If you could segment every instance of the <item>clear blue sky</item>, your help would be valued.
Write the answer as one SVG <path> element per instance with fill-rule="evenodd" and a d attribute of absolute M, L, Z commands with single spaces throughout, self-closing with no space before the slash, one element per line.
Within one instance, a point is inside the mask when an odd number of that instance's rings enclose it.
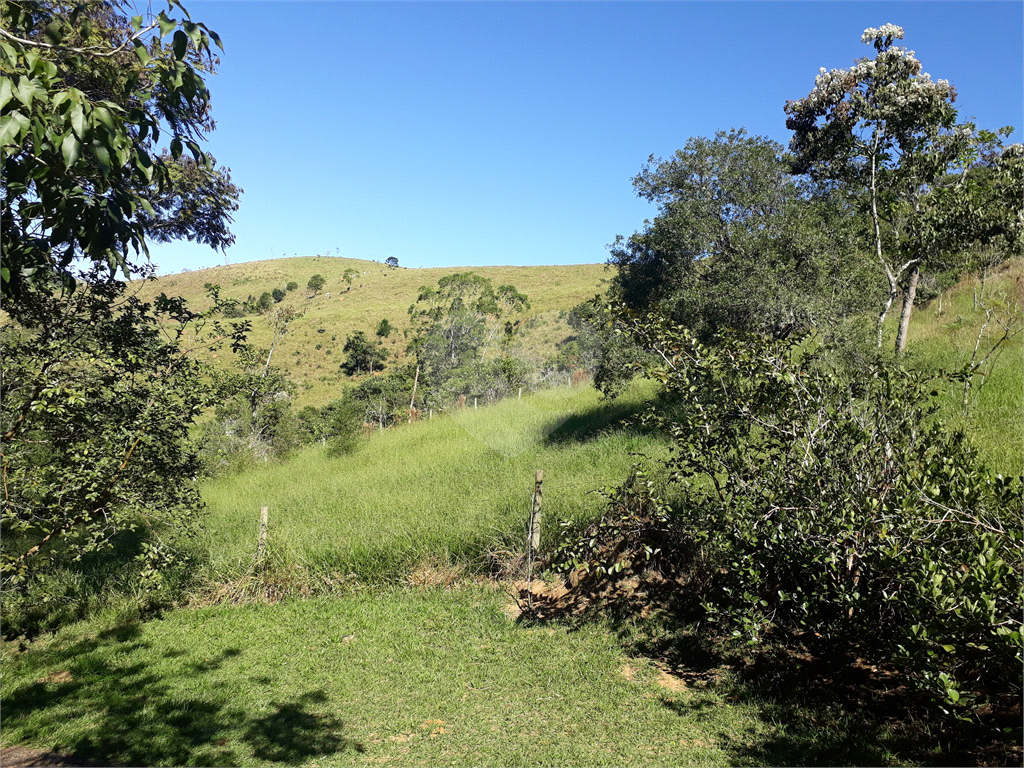
<path fill-rule="evenodd" d="M 669 156 L 692 136 L 712 136 L 716 130 L 739 127 L 787 144 L 783 104 L 810 92 L 819 67 L 843 68 L 874 51 L 859 41 L 863 29 L 892 22 L 906 28 L 905 46 L 916 51 L 926 71 L 957 86 L 960 119 L 976 118 L 980 127 L 1016 126 L 1011 142 L 1024 136 L 1024 5 L 1020 2 L 578 2 L 560 3 L 200 2 L 184 0 L 192 16 L 220 34 L 225 46 L 219 73 L 209 79 L 218 126 L 206 146 L 245 191 L 232 229 L 238 240 L 225 254 L 189 244 L 154 245 L 151 253 L 160 273 L 286 256 L 324 254 L 382 260 L 395 255 L 403 266 L 525 265 L 604 262 L 616 234 L 631 235 L 654 210 L 634 195 L 630 181 L 650 155 Z"/>

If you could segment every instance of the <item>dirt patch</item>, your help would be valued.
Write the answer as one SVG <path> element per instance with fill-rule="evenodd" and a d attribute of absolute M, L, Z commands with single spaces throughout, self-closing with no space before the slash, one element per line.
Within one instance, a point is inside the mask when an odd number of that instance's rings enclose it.
<path fill-rule="evenodd" d="M 665 671 L 661 671 L 657 681 L 660 686 L 674 692 L 680 692 L 687 689 L 687 684 L 683 679 Z"/>
<path fill-rule="evenodd" d="M 464 577 L 464 569 L 460 566 L 446 564 L 434 559 L 429 559 L 420 563 L 408 574 L 406 581 L 410 586 L 427 588 L 436 587 L 446 588 L 458 584 Z"/>
<path fill-rule="evenodd" d="M 62 683 L 71 682 L 73 678 L 70 672 L 65 670 L 65 671 L 56 672 L 52 673 L 41 679 L 37 682 L 44 683 Z"/>
<path fill-rule="evenodd" d="M 563 580 L 551 583 L 538 580 L 532 582 L 516 581 L 509 583 L 516 602 L 515 608 L 506 611 L 514 617 L 527 613 L 532 619 L 543 620 L 582 616 L 588 614 L 609 612 L 637 615 L 646 619 L 656 611 L 668 608 L 677 584 L 654 571 L 629 574 L 613 579 L 607 579 L 576 571 Z"/>
<path fill-rule="evenodd" d="M 95 766 L 99 764 L 72 756 L 64 755 L 46 750 L 15 746 L 11 747 L 0 748 L 0 764 L 5 768 L 26 768 L 58 766 L 76 766 L 87 767 Z"/>

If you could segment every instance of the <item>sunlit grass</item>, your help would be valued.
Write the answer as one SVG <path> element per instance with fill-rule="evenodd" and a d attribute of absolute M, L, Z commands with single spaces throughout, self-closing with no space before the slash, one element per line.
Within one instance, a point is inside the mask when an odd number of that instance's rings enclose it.
<path fill-rule="evenodd" d="M 295 453 L 287 462 L 203 483 L 202 492 L 209 507 L 208 540 L 215 574 L 231 574 L 251 561 L 255 549 L 259 508 L 269 507 L 271 542 L 279 559 L 317 573 L 346 576 L 352 572 L 362 579 L 391 579 L 421 560 L 431 558 L 479 569 L 486 551 L 497 543 L 522 539 L 536 470 L 544 470 L 544 513 L 548 535 L 557 527 L 557 521 L 594 516 L 603 503 L 591 490 L 620 482 L 638 453 L 661 456 L 665 449 L 661 439 L 617 424 L 618 418 L 640 408 L 654 388 L 639 382 L 624 398 L 609 405 L 590 387 L 556 389 L 483 407 L 371 434 L 349 455 L 332 458 L 322 446 Z"/>
<path fill-rule="evenodd" d="M 375 340 L 374 332 L 382 319 L 388 319 L 395 329 L 383 344 L 392 357 L 391 366 L 405 360 L 406 340 L 402 332 L 409 328 L 408 307 L 416 302 L 421 285 L 435 285 L 438 279 L 453 272 L 469 271 L 491 280 L 495 287 L 509 283 L 528 296 L 531 306 L 519 319 L 532 320 L 520 333 L 519 353 L 541 361 L 557 353 L 556 344 L 576 332 L 566 323 L 564 313 L 598 293 L 609 274 L 604 264 L 535 266 L 501 266 L 454 268 L 391 269 L 379 262 L 322 256 L 308 256 L 233 264 L 166 276 L 139 286 L 140 296 L 149 299 L 161 292 L 186 298 L 193 309 L 204 309 L 211 305 L 204 286 L 208 283 L 221 285 L 221 298 L 242 301 L 296 282 L 300 286 L 287 294 L 281 305 L 302 312 L 302 317 L 292 323 L 275 352 L 274 361 L 299 385 L 296 404 L 321 406 L 338 397 L 351 380 L 338 371 L 345 358 L 343 348 L 348 335 L 359 329 Z M 271 333 L 269 326 L 260 316 L 251 316 L 250 340 L 257 345 L 268 345 Z M 305 288 L 311 275 L 322 274 L 327 280 L 324 290 L 313 298 Z M 341 278 L 346 269 L 356 269 L 351 286 Z M 222 351 L 215 362 L 222 365 L 231 355 Z"/>
<path fill-rule="evenodd" d="M 1016 258 L 986 281 L 984 306 L 996 308 L 987 328 L 981 329 L 986 320 L 985 308 L 975 306 L 975 293 L 979 291 L 977 278 L 969 277 L 944 295 L 941 313 L 937 301 L 915 313 L 911 327 L 908 355 L 911 365 L 928 370 L 954 371 L 970 364 L 977 344 L 979 363 L 1004 333 L 1001 320 L 1007 317 L 1006 309 L 1016 313 L 1015 328 L 1021 327 L 1021 288 L 1022 262 Z M 1022 334 L 1018 333 L 1003 344 L 993 355 L 995 362 L 984 379 L 976 376 L 968 396 L 967 413 L 963 412 L 963 383 L 952 382 L 943 387 L 940 402 L 943 420 L 966 431 L 989 465 L 996 471 L 1010 475 L 1024 474 L 1024 350 Z"/>

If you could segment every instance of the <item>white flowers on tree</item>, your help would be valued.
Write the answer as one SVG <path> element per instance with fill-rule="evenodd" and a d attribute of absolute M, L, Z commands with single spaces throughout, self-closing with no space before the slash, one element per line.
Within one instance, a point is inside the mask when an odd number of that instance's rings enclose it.
<path fill-rule="evenodd" d="M 956 126 L 955 89 L 947 80 L 933 81 L 913 52 L 892 44 L 905 36 L 902 28 L 892 24 L 865 30 L 861 39 L 876 49 L 875 59 L 860 59 L 850 69 L 819 70 L 813 90 L 804 98 L 786 102 L 787 127 L 794 131 L 790 146 L 795 158 L 795 169 L 819 179 L 837 180 L 847 184 L 870 211 L 876 256 L 886 275 L 890 292 L 878 317 L 878 346 L 882 343 L 883 322 L 896 297 L 903 291 L 903 313 L 896 342 L 897 351 L 903 350 L 921 264 L 928 256 L 903 237 L 909 222 L 919 211 L 919 202 L 932 183 L 963 162 L 975 144 L 974 125 Z"/>

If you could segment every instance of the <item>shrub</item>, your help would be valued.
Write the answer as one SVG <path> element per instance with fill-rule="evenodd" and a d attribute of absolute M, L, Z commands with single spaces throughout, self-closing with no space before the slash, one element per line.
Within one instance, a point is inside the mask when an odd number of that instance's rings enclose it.
<path fill-rule="evenodd" d="M 650 319 L 619 323 L 642 347 L 656 351 L 663 364 L 648 371 L 662 380 L 671 415 L 662 407 L 646 417 L 672 439 L 673 457 L 665 463 L 677 496 L 665 516 L 635 520 L 642 495 L 635 482 L 619 488 L 603 524 L 582 541 L 569 542 L 554 559 L 564 568 L 582 568 L 609 574 L 655 555 L 685 580 L 695 608 L 737 637 L 757 643 L 771 627 L 844 640 L 902 665 L 949 712 L 982 700 L 987 693 L 1021 693 L 1021 481 L 989 475 L 963 433 L 950 431 L 935 419 L 929 380 L 880 361 L 852 379 L 827 370 L 798 340 L 782 342 L 735 335 L 721 338 L 714 349 L 700 344 L 691 335 Z M 644 537 L 662 527 L 672 534 L 658 533 L 658 548 Z"/>

